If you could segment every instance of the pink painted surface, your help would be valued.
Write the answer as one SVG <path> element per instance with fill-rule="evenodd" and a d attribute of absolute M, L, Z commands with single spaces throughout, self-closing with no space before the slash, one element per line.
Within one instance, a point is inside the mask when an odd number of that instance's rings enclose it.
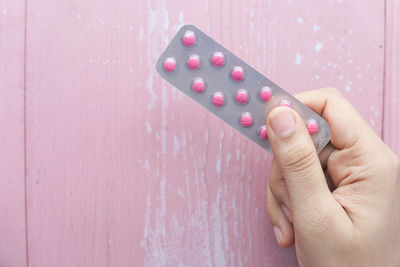
<path fill-rule="evenodd" d="M 8 37 L 7 53 L 1 51 L 0 74 L 8 78 L 0 81 L 0 127 L 8 130 L 0 132 L 1 185 L 0 211 L 5 210 L 0 230 L 15 245 L 7 246 L 0 240 L 0 266 L 22 266 L 25 261 L 24 200 L 24 96 L 26 100 L 26 153 L 27 241 L 29 266 L 297 266 L 293 249 L 282 249 L 277 246 L 265 210 L 265 194 L 271 157 L 263 150 L 236 132 L 162 80 L 156 73 L 154 66 L 157 58 L 181 25 L 191 23 L 197 26 L 291 93 L 335 85 L 352 102 L 379 135 L 384 132 L 386 140 L 397 146 L 398 126 L 387 131 L 388 125 L 399 120 L 398 116 L 388 116 L 387 109 L 395 110 L 397 105 L 388 105 L 389 94 L 398 94 L 398 60 L 388 61 L 388 48 L 384 62 L 385 32 L 384 2 L 355 0 L 331 1 L 183 1 L 173 0 L 125 1 L 89 0 L 27 1 L 26 78 L 26 94 L 23 93 L 23 4 L 12 0 L 3 0 L 4 5 L 20 7 L 18 27 L 6 20 L 0 1 L 0 49 Z M 398 53 L 398 26 L 398 3 L 394 0 L 386 5 L 397 7 L 390 18 L 386 33 L 393 33 L 390 53 Z M 6 176 L 20 182 L 10 185 Z M 385 114 L 382 104 L 385 100 Z"/>
<path fill-rule="evenodd" d="M 24 147 L 24 26 L 25 2 L 20 0 L 10 1 L 0 1 L 0 266 L 26 266 L 25 210 Z"/>
<path fill-rule="evenodd" d="M 384 133 L 384 140 L 397 154 L 400 158 L 400 0 L 387 0 L 386 5 L 386 33 L 385 84 Z"/>

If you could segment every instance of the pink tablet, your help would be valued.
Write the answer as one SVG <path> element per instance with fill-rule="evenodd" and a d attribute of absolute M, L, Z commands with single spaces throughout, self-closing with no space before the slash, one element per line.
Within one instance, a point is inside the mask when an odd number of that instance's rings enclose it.
<path fill-rule="evenodd" d="M 252 126 L 253 122 L 253 119 L 250 113 L 249 112 L 245 112 L 241 114 L 240 122 L 243 127 L 248 127 Z"/>
<path fill-rule="evenodd" d="M 239 89 L 235 97 L 235 98 L 237 102 L 237 103 L 242 104 L 246 104 L 248 101 L 248 92 L 244 89 Z"/>
<path fill-rule="evenodd" d="M 219 92 L 215 92 L 212 99 L 212 104 L 213 102 L 214 106 L 219 107 L 223 106 L 225 103 L 225 98 L 223 93 Z"/>

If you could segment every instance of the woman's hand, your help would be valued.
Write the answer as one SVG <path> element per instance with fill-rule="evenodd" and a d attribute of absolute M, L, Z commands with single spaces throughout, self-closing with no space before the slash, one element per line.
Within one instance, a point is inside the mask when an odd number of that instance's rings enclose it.
<path fill-rule="evenodd" d="M 345 98 L 335 89 L 328 88 L 299 94 L 297 98 L 327 120 L 331 128 L 332 142 L 318 156 L 304 123 L 295 111 L 287 107 L 277 107 L 267 117 L 267 127 L 269 139 L 274 155 L 267 194 L 267 208 L 279 246 L 287 247 L 295 243 L 296 253 L 300 266 L 400 266 L 400 174 L 399 159 L 381 140 Z"/>

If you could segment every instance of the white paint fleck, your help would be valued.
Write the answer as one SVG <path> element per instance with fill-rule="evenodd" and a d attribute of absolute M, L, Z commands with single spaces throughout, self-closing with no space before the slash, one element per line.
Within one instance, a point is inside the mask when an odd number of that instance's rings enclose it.
<path fill-rule="evenodd" d="M 173 155 L 175 159 L 177 155 L 181 148 L 181 143 L 177 136 L 175 134 L 173 137 Z"/>
<path fill-rule="evenodd" d="M 318 32 L 321 28 L 322 27 L 316 24 L 313 25 L 313 30 L 317 32 L 317 30 Z"/>
<path fill-rule="evenodd" d="M 225 209 L 223 209 L 223 204 L 221 209 L 220 204 L 222 197 L 222 188 L 220 187 L 217 194 L 215 203 L 212 208 L 212 218 L 214 222 L 213 225 L 213 245 L 214 247 L 213 252 L 213 256 L 214 266 L 226 266 L 225 254 L 223 241 L 227 242 L 228 236 L 226 232 L 227 227 L 224 224 L 226 218 L 223 217 Z"/>
<path fill-rule="evenodd" d="M 299 24 L 303 24 L 304 20 L 302 17 L 298 17 L 297 20 L 297 21 Z"/>
<path fill-rule="evenodd" d="M 178 24 L 174 26 L 174 29 L 177 31 L 178 30 L 185 24 L 184 19 L 184 15 L 183 11 L 180 11 L 179 14 L 179 22 Z"/>
<path fill-rule="evenodd" d="M 349 92 L 351 89 L 351 87 L 348 83 L 345 88 L 346 92 Z"/>
<path fill-rule="evenodd" d="M 143 28 L 141 28 L 139 34 L 139 36 L 138 41 L 141 42 L 143 40 L 144 32 Z"/>
<path fill-rule="evenodd" d="M 161 109 L 161 126 L 162 124 L 161 131 L 161 148 L 162 154 L 166 154 L 167 148 L 167 141 L 168 143 L 167 136 L 167 114 L 168 100 L 167 91 L 165 87 L 163 87 L 162 89 L 162 93 L 161 100 L 162 98 Z"/>
<path fill-rule="evenodd" d="M 250 36 L 253 37 L 254 31 L 254 22 L 252 21 L 250 21 Z"/>
<path fill-rule="evenodd" d="M 339 77 L 339 80 L 343 80 L 343 76 L 341 74 Z"/>
<path fill-rule="evenodd" d="M 296 53 L 296 55 L 295 64 L 300 65 L 303 59 L 303 58 L 300 53 Z"/>
<path fill-rule="evenodd" d="M 149 165 L 149 161 L 147 160 L 146 159 L 143 165 L 143 168 L 147 170 L 151 169 L 150 168 Z"/>
<path fill-rule="evenodd" d="M 7 9 L 3 9 L 2 12 L 4 16 L 7 15 Z"/>
<path fill-rule="evenodd" d="M 79 19 L 81 16 L 81 14 L 77 13 L 76 15 L 76 19 L 77 17 Z"/>
<path fill-rule="evenodd" d="M 360 79 L 362 78 L 362 75 L 360 74 L 358 74 L 357 78 Z"/>
<path fill-rule="evenodd" d="M 317 74 L 315 77 L 316 80 L 319 80 L 320 78 L 319 74 L 318 76 Z"/>
<path fill-rule="evenodd" d="M 152 128 L 150 123 L 148 122 L 145 123 L 146 125 L 147 134 L 148 132 L 149 134 L 152 133 Z"/>
<path fill-rule="evenodd" d="M 320 52 L 323 46 L 323 43 L 319 41 L 315 44 L 315 50 L 316 52 Z"/>
<path fill-rule="evenodd" d="M 230 153 L 229 152 L 226 156 L 226 166 L 229 166 L 230 161 L 232 158 L 232 154 Z"/>
<path fill-rule="evenodd" d="M 178 187 L 177 190 L 177 194 L 182 198 L 184 198 L 185 194 L 184 196 L 184 192 L 182 188 Z"/>
<path fill-rule="evenodd" d="M 217 154 L 216 161 L 216 169 L 217 175 L 220 175 L 221 173 L 221 165 L 222 161 L 220 156 L 218 155 Z"/>
<path fill-rule="evenodd" d="M 250 13 L 250 17 L 253 18 L 255 13 L 255 9 L 253 9 L 255 8 L 251 9 Z"/>
<path fill-rule="evenodd" d="M 151 108 L 155 107 L 155 103 L 158 98 L 158 97 L 153 90 L 153 72 L 150 72 L 148 76 L 147 83 L 147 87 L 148 91 L 151 96 L 151 101 L 152 102 L 148 103 L 148 110 L 151 110 Z"/>
<path fill-rule="evenodd" d="M 375 122 L 372 118 L 370 121 L 371 126 L 375 127 L 373 126 L 375 126 Z"/>

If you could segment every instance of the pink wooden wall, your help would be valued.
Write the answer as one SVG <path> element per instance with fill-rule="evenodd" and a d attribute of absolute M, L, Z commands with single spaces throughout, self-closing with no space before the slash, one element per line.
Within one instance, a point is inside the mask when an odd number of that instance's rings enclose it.
<path fill-rule="evenodd" d="M 400 0 L 374 1 L 350 0 L 225 1 L 131 0 L 0 0 L 0 266 L 296 266 L 294 250 L 277 248 L 264 207 L 266 188 L 271 156 L 266 152 L 237 133 L 162 80 L 154 71 L 155 60 L 181 25 L 188 23 L 196 25 L 287 90 L 294 93 L 326 86 L 336 86 L 353 103 L 375 130 L 400 155 Z"/>

